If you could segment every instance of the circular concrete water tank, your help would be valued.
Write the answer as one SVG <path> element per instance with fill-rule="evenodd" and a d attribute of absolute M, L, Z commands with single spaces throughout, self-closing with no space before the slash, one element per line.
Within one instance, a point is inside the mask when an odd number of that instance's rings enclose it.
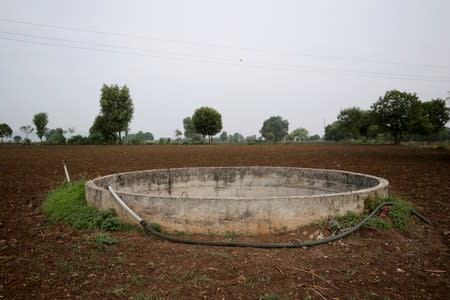
<path fill-rule="evenodd" d="M 362 212 L 364 208 L 364 200 L 369 197 L 388 196 L 388 180 L 363 174 L 335 170 L 280 167 L 204 167 L 202 168 L 186 168 L 151 170 L 113 174 L 86 182 L 86 200 L 92 205 L 102 208 L 115 208 L 120 219 L 126 222 L 136 222 L 115 201 L 105 186 L 111 185 L 126 204 L 147 222 L 160 224 L 162 229 L 169 232 L 178 231 L 193 233 L 215 233 L 234 232 L 248 234 L 257 234 L 288 231 L 331 216 L 344 214 L 348 211 Z"/>

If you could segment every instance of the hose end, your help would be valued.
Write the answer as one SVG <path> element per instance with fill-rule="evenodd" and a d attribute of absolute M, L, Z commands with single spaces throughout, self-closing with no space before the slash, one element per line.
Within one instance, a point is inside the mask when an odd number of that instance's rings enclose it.
<path fill-rule="evenodd" d="M 148 225 L 146 221 L 145 220 L 141 220 L 140 223 L 143 228 L 146 228 Z"/>

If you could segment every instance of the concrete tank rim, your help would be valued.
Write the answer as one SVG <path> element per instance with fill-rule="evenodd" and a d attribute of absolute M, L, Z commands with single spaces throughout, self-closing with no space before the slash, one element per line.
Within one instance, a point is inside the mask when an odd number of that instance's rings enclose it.
<path fill-rule="evenodd" d="M 86 182 L 84 186 L 101 191 L 105 190 L 105 187 L 98 186 L 95 181 L 102 179 L 112 178 L 120 175 L 153 172 L 172 170 L 199 169 L 219 169 L 228 168 L 232 169 L 243 168 L 268 168 L 285 169 L 302 170 L 323 171 L 334 172 L 362 176 L 374 179 L 378 181 L 377 185 L 372 187 L 355 190 L 354 191 L 335 193 L 326 193 L 318 195 L 288 196 L 289 195 L 283 196 L 259 197 L 257 199 L 262 201 L 267 200 L 279 200 L 312 199 L 320 197 L 337 197 L 375 192 L 381 189 L 387 188 L 390 182 L 386 179 L 368 174 L 343 170 L 320 168 L 289 167 L 279 166 L 217 166 L 213 167 L 203 166 L 201 167 L 186 167 L 178 168 L 150 169 L 115 173 L 97 177 Z M 116 191 L 119 195 L 123 194 L 141 196 L 152 198 L 167 199 L 182 199 L 186 197 L 170 196 L 149 196 L 148 194 Z M 220 199 L 229 200 L 255 200 L 255 197 L 220 197 Z M 194 197 L 190 196 L 189 199 L 208 200 L 217 200 L 217 197 Z"/>

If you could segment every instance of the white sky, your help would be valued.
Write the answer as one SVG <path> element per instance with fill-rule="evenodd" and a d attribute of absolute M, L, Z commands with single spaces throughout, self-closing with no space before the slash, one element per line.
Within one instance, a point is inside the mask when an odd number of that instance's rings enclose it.
<path fill-rule="evenodd" d="M 176 128 L 183 130 L 182 119 L 201 106 L 212 106 L 221 113 L 224 128 L 228 133 L 239 132 L 245 136 L 259 133 L 263 120 L 278 114 L 290 122 L 289 130 L 304 126 L 312 134 L 323 134 L 323 124 L 334 121 L 340 109 L 356 106 L 366 109 L 389 89 L 396 89 L 417 93 L 422 100 L 447 97 L 450 89 L 450 1 L 392 1 L 259 1 L 60 1 L 36 1 L 0 0 L 0 123 L 8 123 L 17 135 L 21 125 L 32 124 L 33 115 L 38 112 L 48 112 L 50 127 L 75 128 L 77 134 L 86 134 L 99 110 L 99 100 L 102 84 L 128 84 L 136 111 L 130 127 L 133 133 L 139 130 L 152 132 L 157 137 L 172 137 Z"/>

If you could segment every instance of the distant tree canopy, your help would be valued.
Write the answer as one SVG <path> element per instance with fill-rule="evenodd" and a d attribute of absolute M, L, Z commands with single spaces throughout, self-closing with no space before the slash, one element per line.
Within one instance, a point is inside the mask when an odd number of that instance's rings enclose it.
<path fill-rule="evenodd" d="M 376 114 L 378 124 L 391 133 L 396 144 L 400 143 L 403 132 L 412 133 L 417 130 L 420 125 L 423 121 L 421 117 L 423 114 L 423 109 L 419 100 L 416 94 L 409 93 L 396 90 L 392 90 L 385 93 L 384 97 L 380 97 L 378 101 L 373 104 L 372 108 Z"/>
<path fill-rule="evenodd" d="M 183 119 L 184 135 L 187 140 L 193 142 L 193 141 L 197 142 L 201 140 L 201 136 L 200 134 L 196 132 L 194 124 L 191 117 L 187 117 Z"/>
<path fill-rule="evenodd" d="M 325 132 L 324 139 L 330 141 L 339 141 L 345 138 L 345 132 L 342 125 L 340 121 L 334 121 L 334 122 L 330 124 L 325 127 Z"/>
<path fill-rule="evenodd" d="M 220 132 L 222 128 L 222 123 L 221 114 L 214 109 L 209 107 L 201 107 L 195 111 L 192 117 L 192 121 L 196 132 L 200 134 L 204 137 L 209 135 L 209 143 L 211 143 L 213 136 Z"/>
<path fill-rule="evenodd" d="M 322 138 L 317 134 L 310 136 L 309 139 L 311 141 L 318 141 Z"/>
<path fill-rule="evenodd" d="M 52 129 L 47 131 L 45 136 L 48 144 L 64 144 L 66 143 L 66 139 L 64 135 L 65 133 L 63 129 L 61 128 L 55 128 L 57 129 Z"/>
<path fill-rule="evenodd" d="M 48 116 L 46 112 L 40 112 L 42 113 L 38 113 L 34 116 L 33 121 L 34 124 L 36 129 L 36 133 L 42 143 L 42 138 L 46 133 L 48 129 L 47 127 L 48 121 Z"/>
<path fill-rule="evenodd" d="M 100 107 L 100 113 L 96 118 L 90 130 L 91 135 L 101 135 L 105 142 L 115 142 L 118 136 L 119 143 L 122 143 L 122 132 L 127 131 L 134 112 L 134 106 L 127 86 L 120 87 L 116 84 L 107 86 L 109 85 L 104 84 L 101 90 Z"/>
<path fill-rule="evenodd" d="M 0 124 L 0 134 L 1 142 L 3 142 L 3 138 L 6 137 L 11 137 L 13 131 L 12 130 L 8 124 L 4 123 Z"/>
<path fill-rule="evenodd" d="M 359 138 L 360 134 L 360 131 L 362 124 L 363 113 L 361 109 L 357 107 L 352 107 L 347 109 L 341 110 L 337 118 L 340 123 L 340 125 L 346 136 L 349 141 L 352 138 Z"/>
<path fill-rule="evenodd" d="M 109 122 L 108 121 L 104 116 L 100 114 L 95 119 L 93 124 L 90 129 L 90 137 L 94 142 L 95 144 L 100 143 L 111 143 L 115 142 L 117 138 L 117 134 L 116 133 Z"/>
<path fill-rule="evenodd" d="M 258 140 L 256 135 L 251 135 L 249 137 L 248 135 L 245 139 L 245 142 L 249 144 L 253 144 L 257 142 Z"/>
<path fill-rule="evenodd" d="M 154 141 L 154 137 L 152 133 L 151 132 L 147 132 L 139 131 L 137 133 L 133 134 L 128 134 L 128 136 L 126 138 L 126 142 L 132 144 L 146 144 Z"/>
<path fill-rule="evenodd" d="M 307 129 L 303 128 L 298 128 L 294 130 L 289 134 L 289 140 L 295 142 L 301 142 L 305 141 L 308 137 L 309 133 Z"/>
<path fill-rule="evenodd" d="M 243 135 L 237 132 L 236 131 L 233 135 L 229 135 L 229 142 L 234 143 L 240 143 L 244 142 L 244 138 Z"/>
<path fill-rule="evenodd" d="M 282 117 L 278 116 L 273 116 L 268 119 L 264 121 L 263 126 L 260 131 L 261 135 L 268 141 L 278 142 L 282 140 L 288 133 L 289 122 L 286 120 L 282 119 Z"/>
<path fill-rule="evenodd" d="M 228 135 L 226 131 L 222 131 L 220 135 L 219 134 L 219 138 L 220 142 L 225 143 L 228 141 Z"/>
<path fill-rule="evenodd" d="M 68 144 L 74 144 L 78 145 L 91 144 L 91 142 L 88 138 L 81 135 L 75 135 L 71 137 L 67 140 Z"/>
<path fill-rule="evenodd" d="M 425 117 L 428 121 L 428 125 L 424 128 L 424 132 L 428 137 L 433 134 L 436 134 L 445 128 L 445 124 L 450 120 L 450 109 L 446 105 L 445 100 L 439 99 L 435 99 L 427 102 L 423 102 L 423 112 Z"/>
<path fill-rule="evenodd" d="M 350 142 L 351 139 L 369 138 L 372 139 L 385 134 L 393 138 L 394 142 L 398 144 L 403 137 L 407 136 L 411 139 L 425 135 L 429 140 L 431 135 L 436 135 L 445 129 L 445 124 L 450 120 L 449 109 L 446 105 L 445 100 L 437 99 L 425 102 L 421 102 L 416 94 L 409 93 L 396 90 L 386 91 L 384 96 L 379 98 L 368 111 L 353 107 L 342 110 L 338 116 L 336 121 L 326 126 L 324 139 L 336 141 L 346 139 Z"/>
<path fill-rule="evenodd" d="M 13 137 L 13 141 L 16 143 L 20 143 L 22 139 L 22 137 L 18 135 L 16 135 Z"/>

